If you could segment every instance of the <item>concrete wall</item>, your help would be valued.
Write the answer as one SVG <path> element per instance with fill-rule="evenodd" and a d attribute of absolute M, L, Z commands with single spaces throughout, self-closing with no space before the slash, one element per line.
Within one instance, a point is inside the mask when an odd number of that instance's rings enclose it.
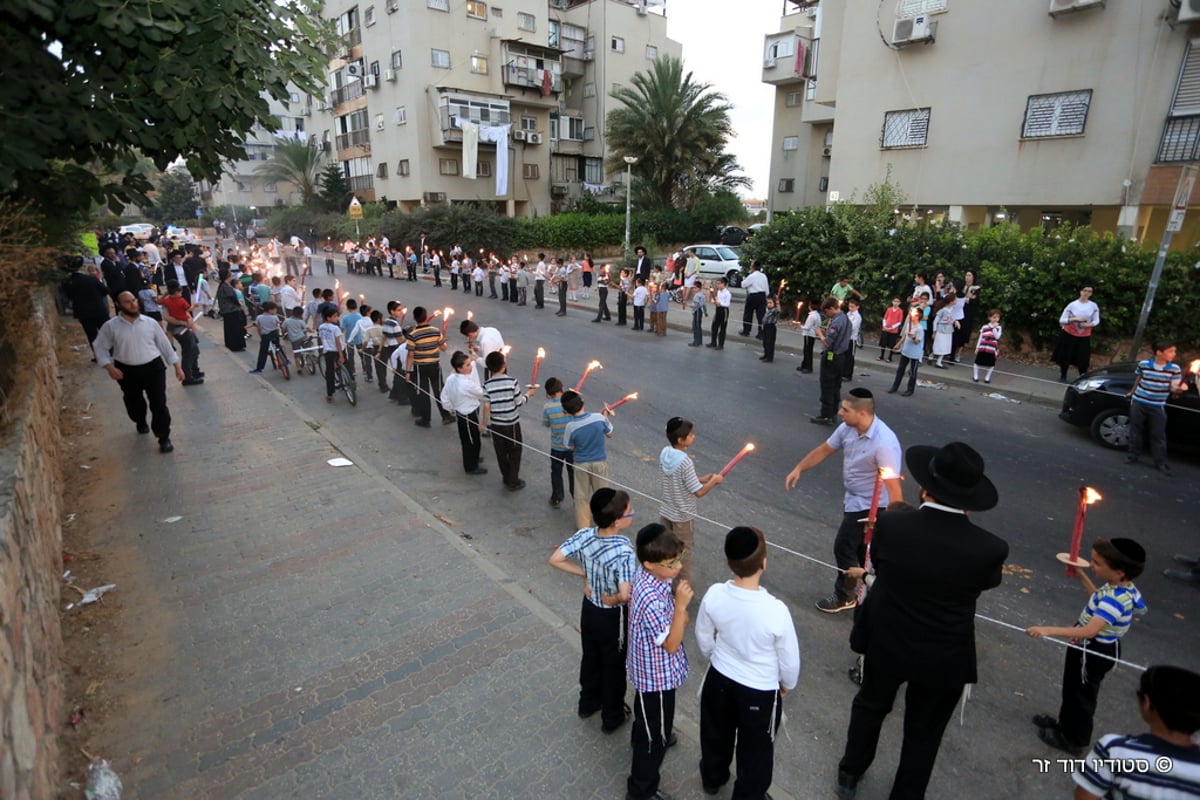
<path fill-rule="evenodd" d="M 9 422 L 0 438 L 0 798 L 22 800 L 56 797 L 58 787 L 58 748 L 55 735 L 63 717 L 62 642 L 58 616 L 61 559 L 60 386 L 50 322 L 35 318 L 32 338 L 19 351 L 17 383 L 7 402 Z M 44 298 L 37 305 L 36 314 L 42 318 L 54 305 Z M 0 326 L 0 348 L 7 336 Z"/>

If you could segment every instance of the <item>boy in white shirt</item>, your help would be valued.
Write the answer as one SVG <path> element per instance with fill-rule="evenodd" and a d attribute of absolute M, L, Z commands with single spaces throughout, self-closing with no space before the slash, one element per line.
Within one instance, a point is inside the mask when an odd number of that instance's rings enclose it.
<path fill-rule="evenodd" d="M 849 381 L 853 379 L 855 360 L 855 352 L 861 345 L 861 328 L 862 320 L 859 300 L 850 297 L 846 302 L 847 308 L 846 316 L 851 326 L 851 336 L 850 345 L 845 355 L 844 362 L 843 381 Z"/>
<path fill-rule="evenodd" d="M 633 310 L 633 323 L 632 330 L 637 331 L 644 330 L 645 308 L 648 299 L 649 291 L 645 285 L 645 281 L 641 278 L 637 278 L 632 300 Z"/>
<path fill-rule="evenodd" d="M 804 373 L 811 373 L 817 332 L 821 325 L 822 316 L 818 308 L 819 304 L 814 303 L 803 324 L 801 330 L 804 340 L 802 363 L 796 370 Z"/>
<path fill-rule="evenodd" d="M 797 684 L 801 653 L 789 609 L 759 585 L 766 563 L 765 535 L 756 528 L 734 527 L 725 537 L 725 555 L 735 578 L 709 588 L 700 605 L 694 632 L 701 652 L 711 661 L 700 698 L 701 776 L 704 792 L 714 795 L 730 778 L 730 764 L 736 748 L 738 772 L 733 791 L 733 797 L 765 797 L 772 781 L 774 737 L 782 714 L 781 699 Z"/>

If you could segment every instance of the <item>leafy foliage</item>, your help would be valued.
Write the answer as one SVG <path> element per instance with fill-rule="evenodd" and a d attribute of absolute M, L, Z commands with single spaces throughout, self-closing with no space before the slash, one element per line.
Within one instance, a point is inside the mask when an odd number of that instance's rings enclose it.
<path fill-rule="evenodd" d="M 113 207 L 144 198 L 150 182 L 133 168 L 143 154 L 164 171 L 180 156 L 194 178 L 217 179 L 225 162 L 245 158 L 242 135 L 256 124 L 273 131 L 277 124 L 262 93 L 286 103 L 294 85 L 316 93 L 331 32 L 319 15 L 320 3 L 309 0 L 171 0 L 7 0 L 0 12 L 0 32 L 5 43 L 7 64 L 20 65 L 21 78 L 0 82 L 0 103 L 4 134 L 0 139 L 0 196 L 30 200 L 41 209 L 56 213 L 73 204 L 80 207 L 106 199 Z M 97 174 L 116 173 L 110 181 Z"/>
<path fill-rule="evenodd" d="M 636 73 L 631 80 L 632 87 L 623 86 L 611 92 L 611 96 L 625 105 L 610 112 L 606 121 L 606 136 L 613 150 L 607 165 L 610 173 L 625 172 L 624 156 L 635 156 L 640 160 L 631 168 L 636 180 L 634 188 L 639 205 L 651 208 L 689 207 L 715 189 L 731 189 L 749 185 L 745 178 L 733 175 L 739 168 L 732 156 L 724 152 L 727 141 L 734 134 L 729 116 L 731 106 L 723 95 L 711 90 L 711 85 L 695 82 L 690 72 L 684 74 L 682 62 L 672 57 L 664 57 L 655 61 L 649 71 Z"/>
<path fill-rule="evenodd" d="M 277 141 L 271 158 L 256 168 L 255 174 L 266 181 L 292 184 L 300 194 L 302 205 L 311 205 L 316 198 L 320 179 L 323 175 L 321 168 L 323 153 L 313 140 L 306 141 L 281 137 Z M 337 167 L 336 163 L 329 166 Z"/>
<path fill-rule="evenodd" d="M 151 215 L 165 224 L 180 222 L 185 225 L 193 224 L 195 211 L 197 204 L 195 184 L 189 174 L 184 169 L 173 169 L 163 174 L 158 182 L 158 193 L 155 205 L 150 211 Z"/>

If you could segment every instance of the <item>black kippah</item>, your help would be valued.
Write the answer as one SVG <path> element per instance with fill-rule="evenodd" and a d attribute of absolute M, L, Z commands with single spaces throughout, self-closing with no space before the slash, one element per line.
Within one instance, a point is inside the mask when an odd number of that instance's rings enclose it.
<path fill-rule="evenodd" d="M 732 561 L 739 561 L 748 557 L 754 553 L 758 546 L 758 535 L 755 530 L 749 527 L 739 526 L 729 531 L 725 540 L 725 556 Z"/>
<path fill-rule="evenodd" d="M 873 399 L 873 393 L 868 389 L 860 387 L 856 387 L 847 392 L 850 396 L 862 399 Z"/>

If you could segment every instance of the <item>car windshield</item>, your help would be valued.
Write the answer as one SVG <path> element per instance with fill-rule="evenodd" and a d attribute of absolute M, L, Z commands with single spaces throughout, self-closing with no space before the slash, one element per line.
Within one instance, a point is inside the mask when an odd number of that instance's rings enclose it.
<path fill-rule="evenodd" d="M 732 260 L 736 261 L 739 257 L 737 253 L 731 248 L 727 246 L 720 246 L 715 248 L 717 252 L 722 260 Z"/>

